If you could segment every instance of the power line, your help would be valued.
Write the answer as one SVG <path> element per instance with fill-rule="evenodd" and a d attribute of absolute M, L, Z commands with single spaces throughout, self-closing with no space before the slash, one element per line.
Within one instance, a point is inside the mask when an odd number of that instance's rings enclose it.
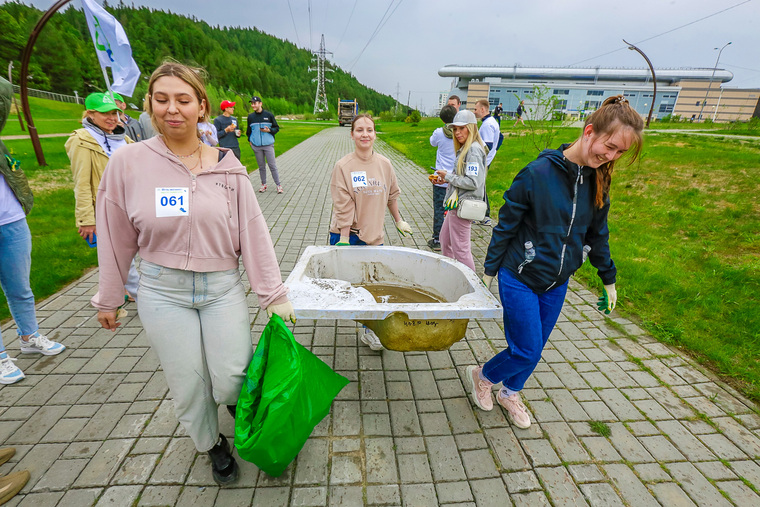
<path fill-rule="evenodd" d="M 349 26 L 358 1 L 359 0 L 355 0 L 355 1 L 350 14 L 343 33 L 337 46 L 335 52 L 337 52 L 337 51 L 340 46 Z"/>
<path fill-rule="evenodd" d="M 327 31 L 327 22 L 329 10 L 330 2 L 331 1 L 327 0 L 326 4 L 325 5 L 325 12 L 323 20 L 323 24 L 322 33 L 324 34 L 325 31 Z"/>
<path fill-rule="evenodd" d="M 308 6 L 309 28 L 309 49 L 311 52 L 312 48 L 312 17 L 311 4 L 311 0 L 308 0 Z"/>
<path fill-rule="evenodd" d="M 288 0 L 288 5 L 292 22 L 293 24 L 296 35 L 298 46 L 300 46 L 300 41 L 293 14 L 290 2 L 290 0 Z"/>
<path fill-rule="evenodd" d="M 378 32 L 383 29 L 386 23 L 387 25 L 388 20 L 390 19 L 401 4 L 403 1 L 404 0 L 400 0 L 399 2 L 390 14 L 383 23 L 381 27 L 379 28 Z"/>
<path fill-rule="evenodd" d="M 730 67 L 734 67 L 739 69 L 746 70 L 754 72 L 760 72 L 760 69 L 755 69 L 744 67 L 737 65 L 725 62 L 722 62 L 724 66 Z"/>
<path fill-rule="evenodd" d="M 395 0 L 391 0 L 390 4 L 381 18 L 377 26 L 371 35 L 368 41 L 358 55 L 354 60 L 348 70 L 349 73 L 355 65 L 359 60 L 368 46 L 379 32 L 383 24 L 386 20 L 386 16 L 391 17 L 387 15 L 393 5 Z M 399 0 L 398 4 L 396 5 L 396 9 L 397 8 L 403 0 Z"/>
<path fill-rule="evenodd" d="M 637 45 L 670 33 L 712 17 L 750 2 L 753 0 L 746 0 L 739 3 L 708 15 L 698 19 L 677 27 L 645 39 L 638 41 L 633 44 Z M 628 48 L 628 46 L 623 46 L 617 49 L 603 53 L 599 55 L 576 62 L 569 65 L 569 66 L 573 66 L 611 54 Z"/>

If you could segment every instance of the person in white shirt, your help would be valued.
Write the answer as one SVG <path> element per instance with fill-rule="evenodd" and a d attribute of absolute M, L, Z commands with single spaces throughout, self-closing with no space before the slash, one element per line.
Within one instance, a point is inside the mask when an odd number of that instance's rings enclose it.
<path fill-rule="evenodd" d="M 452 122 L 458 110 L 452 105 L 446 105 L 441 110 L 439 116 L 444 123 L 442 127 L 437 128 L 430 137 L 430 144 L 437 148 L 436 155 L 436 161 L 434 170 L 444 169 L 449 173 L 453 172 L 456 157 L 454 147 L 453 134 L 448 124 Z M 448 183 L 433 183 L 433 206 L 434 210 L 433 225 L 433 233 L 432 238 L 428 241 L 428 245 L 433 251 L 441 251 L 441 246 L 439 238 L 442 225 L 444 221 L 444 201 Z"/>
<path fill-rule="evenodd" d="M 479 131 L 480 136 L 488 149 L 486 163 L 489 168 L 497 152 L 500 135 L 499 123 L 490 115 L 489 103 L 486 99 L 481 99 L 476 102 L 474 114 L 482 122 Z M 490 204 L 488 200 L 488 195 L 486 190 L 485 197 L 487 205 L 487 210 L 485 219 L 477 224 L 491 227 L 492 221 L 490 217 Z"/>

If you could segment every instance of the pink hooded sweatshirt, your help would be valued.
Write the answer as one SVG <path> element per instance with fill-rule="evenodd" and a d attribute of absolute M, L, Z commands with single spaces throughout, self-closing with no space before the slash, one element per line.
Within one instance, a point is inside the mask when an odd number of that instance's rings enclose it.
<path fill-rule="evenodd" d="M 279 267 L 267 226 L 245 169 L 228 149 L 220 149 L 225 154 L 220 162 L 194 176 L 167 147 L 159 135 L 148 140 L 122 147 L 110 158 L 99 187 L 96 202 L 96 223 L 98 238 L 99 290 L 90 302 L 101 311 L 113 311 L 123 303 L 124 288 L 130 264 L 136 253 L 143 259 L 165 267 L 200 272 L 224 271 L 238 267 L 240 255 L 252 288 L 259 298 L 261 308 L 287 301 L 287 289 L 283 284 Z M 171 196 L 175 205 L 167 212 L 167 204 Z"/>

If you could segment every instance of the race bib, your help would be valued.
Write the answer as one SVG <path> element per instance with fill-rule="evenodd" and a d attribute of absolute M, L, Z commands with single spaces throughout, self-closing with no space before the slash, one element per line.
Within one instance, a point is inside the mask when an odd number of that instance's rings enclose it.
<path fill-rule="evenodd" d="M 469 176 L 473 176 L 477 177 L 479 172 L 479 165 L 476 163 L 468 163 L 466 167 L 466 175 Z"/>
<path fill-rule="evenodd" d="M 156 217 L 168 217 L 189 216 L 188 188 L 155 188 L 156 208 Z"/>
<path fill-rule="evenodd" d="M 367 187 L 368 185 L 366 171 L 356 171 L 351 173 L 352 186 L 355 188 L 360 187 Z"/>

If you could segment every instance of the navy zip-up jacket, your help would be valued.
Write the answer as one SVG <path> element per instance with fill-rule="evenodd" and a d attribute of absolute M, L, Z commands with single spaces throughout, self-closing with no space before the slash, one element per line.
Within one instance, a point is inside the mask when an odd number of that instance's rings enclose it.
<path fill-rule="evenodd" d="M 607 220 L 610 202 L 607 197 L 601 210 L 595 207 L 596 180 L 593 168 L 579 166 L 564 158 L 563 152 L 570 144 L 565 144 L 556 150 L 544 150 L 538 157 L 519 172 L 504 196 L 505 203 L 500 210 L 498 224 L 494 229 L 485 260 L 485 274 L 494 277 L 502 266 L 536 293 L 542 293 L 561 285 L 582 265 L 583 245 L 591 246 L 588 257 L 604 284 L 608 285 L 616 282 L 616 267 L 610 256 Z M 535 258 L 527 263 L 525 241 L 531 241 L 535 250 Z"/>

